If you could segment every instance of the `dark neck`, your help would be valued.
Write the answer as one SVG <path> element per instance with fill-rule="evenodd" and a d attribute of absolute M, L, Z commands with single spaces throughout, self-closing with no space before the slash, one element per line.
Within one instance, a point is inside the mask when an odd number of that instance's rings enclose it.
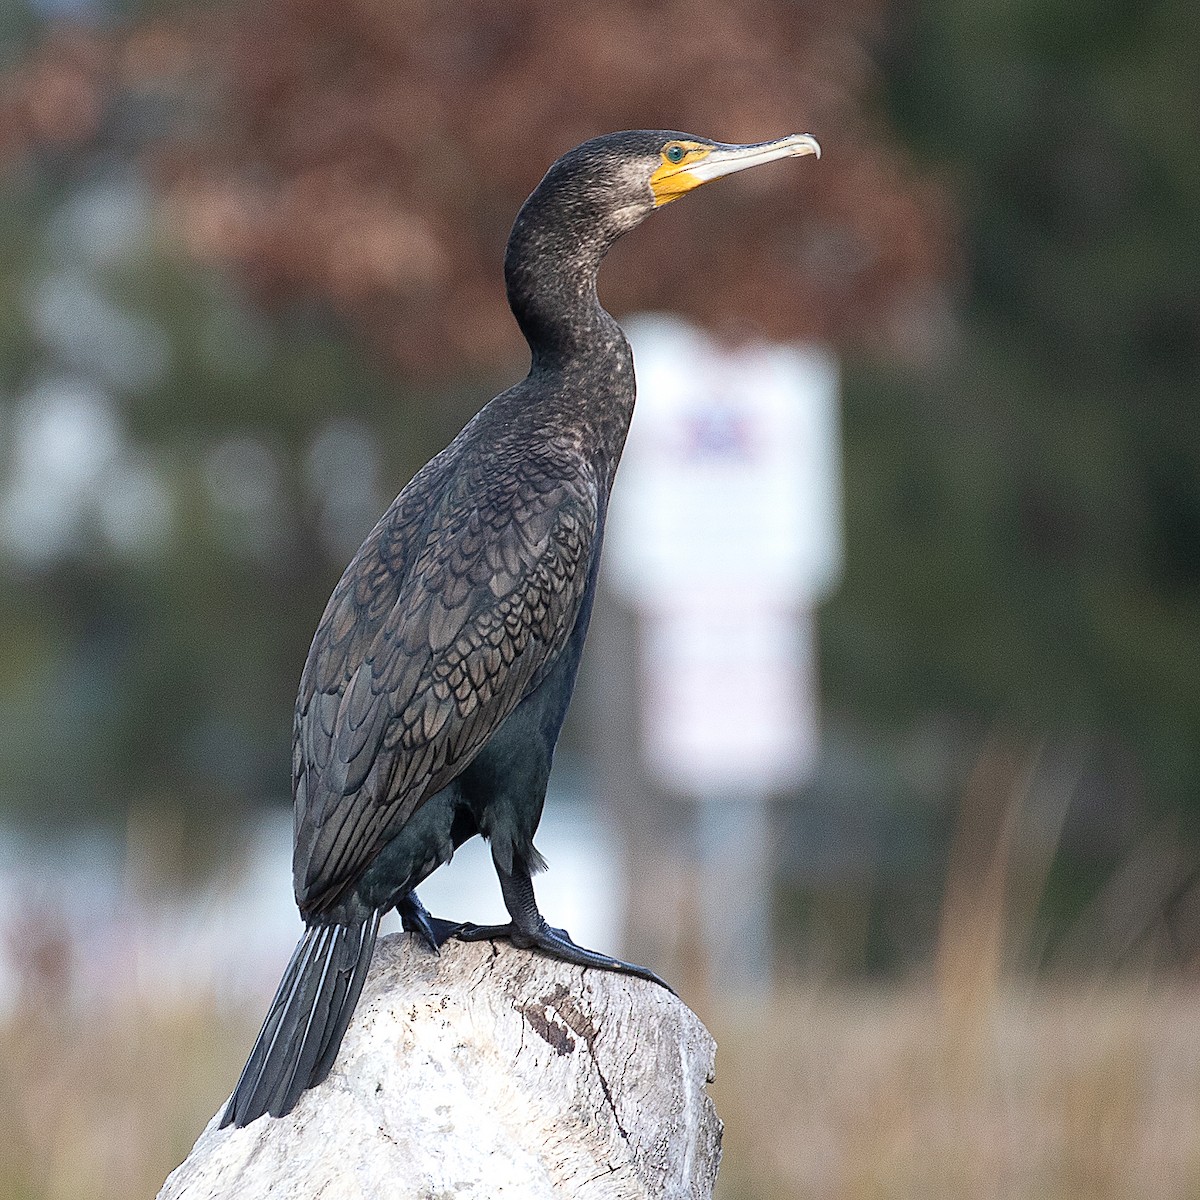
<path fill-rule="evenodd" d="M 508 240 L 504 269 L 509 304 L 531 350 L 534 369 L 564 369 L 575 361 L 586 361 L 607 355 L 626 344 L 617 324 L 599 303 L 596 286 L 600 262 L 618 234 L 607 230 L 602 215 L 587 211 L 587 205 L 538 188 L 521 209 Z"/>

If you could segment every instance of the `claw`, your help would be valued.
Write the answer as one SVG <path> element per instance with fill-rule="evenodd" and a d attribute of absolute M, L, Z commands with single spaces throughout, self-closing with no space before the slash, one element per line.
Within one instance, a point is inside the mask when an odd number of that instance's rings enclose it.
<path fill-rule="evenodd" d="M 414 891 L 409 891 L 397 906 L 401 921 L 402 929 L 419 937 L 434 954 L 440 953 L 440 949 L 450 937 L 455 936 L 463 926 L 459 923 L 433 917 L 425 908 Z"/>

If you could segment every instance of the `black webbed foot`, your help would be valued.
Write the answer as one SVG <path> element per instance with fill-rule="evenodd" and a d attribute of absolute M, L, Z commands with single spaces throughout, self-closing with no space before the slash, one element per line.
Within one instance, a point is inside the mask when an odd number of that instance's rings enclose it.
<path fill-rule="evenodd" d="M 537 949 L 548 955 L 576 965 L 627 974 L 658 985 L 675 994 L 667 983 L 650 970 L 577 945 L 566 930 L 549 926 L 538 910 L 528 867 L 522 860 L 516 860 L 509 871 L 497 863 L 496 868 L 504 901 L 512 919 L 508 924 L 480 926 L 469 922 L 455 925 L 425 916 L 439 934 L 448 927 L 447 935 L 469 942 L 503 939 L 521 949 Z M 424 913 L 414 894 L 410 892 L 408 898 Z"/>
<path fill-rule="evenodd" d="M 512 922 L 499 925 L 480 926 L 470 922 L 463 922 L 454 935 L 461 941 L 475 941 L 501 939 L 509 940 L 520 948 L 532 948 L 537 942 L 528 940 L 519 932 L 514 935 L 514 926 Z M 573 941 L 569 933 L 564 929 L 547 926 L 549 932 L 569 942 Z"/>
<path fill-rule="evenodd" d="M 658 985 L 675 994 L 673 988 L 649 969 L 614 958 L 580 946 L 573 942 L 565 930 L 551 927 L 543 921 L 532 928 L 520 928 L 514 921 L 503 925 L 479 926 L 468 923 L 458 928 L 453 935 L 460 940 L 472 942 L 484 940 L 505 939 L 518 948 L 539 950 L 548 955 L 576 965 L 618 972 L 641 978 Z"/>
<path fill-rule="evenodd" d="M 395 908 L 400 915 L 402 929 L 419 937 L 433 953 L 437 954 L 448 939 L 458 933 L 463 927 L 461 923 L 449 921 L 432 916 L 418 898 L 415 891 L 409 891 Z"/>

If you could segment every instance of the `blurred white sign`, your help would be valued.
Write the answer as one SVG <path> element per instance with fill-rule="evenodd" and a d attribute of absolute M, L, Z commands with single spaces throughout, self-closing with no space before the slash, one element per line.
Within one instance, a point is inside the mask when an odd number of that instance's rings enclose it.
<path fill-rule="evenodd" d="M 816 689 L 812 621 L 808 614 L 756 604 L 750 596 L 704 594 L 677 608 L 652 610 L 644 614 L 642 626 L 642 728 L 646 768 L 666 787 L 692 797 L 763 795 L 805 780 L 814 768 L 817 746 Z"/>
<path fill-rule="evenodd" d="M 610 582 L 636 605 L 669 603 L 699 587 L 735 585 L 787 604 L 814 605 L 834 587 L 842 567 L 837 365 L 829 351 L 810 347 L 757 345 L 730 350 L 676 318 L 644 317 L 627 323 L 638 379 L 638 402 L 611 503 L 606 546 Z"/>
<path fill-rule="evenodd" d="M 676 318 L 644 317 L 627 324 L 638 376 L 638 403 L 610 508 L 606 547 L 608 580 L 642 615 L 642 714 L 647 767 L 666 786 L 693 796 L 763 793 L 801 781 L 812 770 L 817 738 L 812 609 L 836 585 L 842 566 L 837 364 L 830 353 L 816 348 L 758 345 L 729 350 Z"/>

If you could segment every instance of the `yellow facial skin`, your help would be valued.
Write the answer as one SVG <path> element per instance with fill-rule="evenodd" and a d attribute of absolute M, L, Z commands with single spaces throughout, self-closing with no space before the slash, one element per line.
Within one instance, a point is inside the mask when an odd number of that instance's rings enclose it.
<path fill-rule="evenodd" d="M 689 168 L 707 157 L 712 148 L 699 143 L 687 141 L 671 141 L 664 145 L 661 152 L 661 162 L 651 176 L 650 182 L 656 208 L 671 202 L 705 181 L 690 173 Z"/>
<path fill-rule="evenodd" d="M 740 144 L 708 143 L 685 140 L 670 140 L 660 148 L 660 162 L 651 175 L 650 181 L 655 207 L 660 207 L 700 185 L 729 174 L 735 173 L 786 157 L 820 156 L 820 147 L 813 135 L 800 133 L 765 142 Z"/>

